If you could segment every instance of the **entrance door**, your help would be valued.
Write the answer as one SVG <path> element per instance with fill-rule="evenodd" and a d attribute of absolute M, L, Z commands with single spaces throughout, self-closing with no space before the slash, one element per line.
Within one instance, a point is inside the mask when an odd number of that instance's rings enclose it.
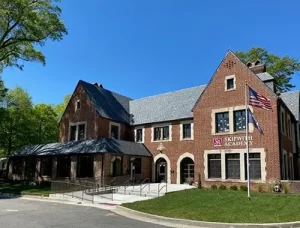
<path fill-rule="evenodd" d="M 157 168 L 156 166 L 157 174 L 157 179 L 156 177 L 157 182 L 167 182 L 167 164 L 165 160 L 163 159 L 159 159 L 157 162 Z"/>
<path fill-rule="evenodd" d="M 181 183 L 188 183 L 191 181 L 189 180 L 194 180 L 194 163 L 192 159 L 190 158 L 186 158 L 182 160 L 181 165 Z"/>

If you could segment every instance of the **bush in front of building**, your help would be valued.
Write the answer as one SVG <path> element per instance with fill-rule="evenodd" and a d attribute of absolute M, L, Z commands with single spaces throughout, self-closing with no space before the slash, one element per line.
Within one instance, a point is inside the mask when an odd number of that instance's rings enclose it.
<path fill-rule="evenodd" d="M 218 189 L 217 188 L 217 185 L 211 185 L 211 189 L 214 190 Z"/>
<path fill-rule="evenodd" d="M 228 188 L 224 185 L 220 185 L 219 188 L 221 190 L 226 190 Z"/>
<path fill-rule="evenodd" d="M 241 185 L 240 188 L 241 191 L 247 191 L 248 190 L 247 186 L 243 185 Z"/>
<path fill-rule="evenodd" d="M 232 185 L 231 187 L 230 185 L 230 190 L 236 190 L 234 191 L 238 190 L 238 187 L 236 185 Z"/>

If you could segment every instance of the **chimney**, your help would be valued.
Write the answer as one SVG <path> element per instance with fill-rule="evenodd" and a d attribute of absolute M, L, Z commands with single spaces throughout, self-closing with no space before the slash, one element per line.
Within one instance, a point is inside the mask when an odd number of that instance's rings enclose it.
<path fill-rule="evenodd" d="M 97 87 L 103 88 L 103 85 L 101 84 L 96 83 L 98 82 L 94 82 L 93 85 Z"/>
<path fill-rule="evenodd" d="M 256 61 L 252 63 L 250 62 L 247 63 L 247 67 L 253 72 L 256 74 L 262 73 L 266 72 L 266 68 L 265 64 L 263 64 L 259 61 L 261 60 L 256 60 Z"/>
<path fill-rule="evenodd" d="M 98 83 L 96 82 L 94 82 L 93 85 L 98 87 Z"/>

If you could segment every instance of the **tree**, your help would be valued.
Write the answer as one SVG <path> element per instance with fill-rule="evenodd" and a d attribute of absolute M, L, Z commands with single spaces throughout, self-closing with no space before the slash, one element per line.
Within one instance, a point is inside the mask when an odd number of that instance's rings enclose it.
<path fill-rule="evenodd" d="M 34 106 L 33 111 L 33 131 L 35 136 L 33 140 L 34 140 L 34 144 L 44 144 L 56 142 L 58 141 L 58 134 L 59 136 L 58 128 L 57 115 L 52 106 L 50 105 L 43 104 L 39 104 Z"/>
<path fill-rule="evenodd" d="M 57 115 L 58 119 L 59 122 L 60 120 L 60 119 L 62 116 L 70 100 L 72 95 L 70 94 L 69 94 L 65 96 L 63 102 L 64 103 L 59 104 L 54 107 L 54 109 Z"/>
<path fill-rule="evenodd" d="M 277 86 L 280 92 L 286 92 L 290 90 L 296 86 L 292 84 L 291 85 L 290 81 L 293 75 L 300 70 L 300 62 L 296 59 L 288 56 L 280 57 L 277 55 L 268 53 L 266 49 L 259 47 L 253 47 L 247 52 L 236 52 L 235 54 L 246 64 L 249 62 L 253 62 L 257 60 L 263 61 L 261 62 L 266 65 L 267 72 L 274 77 Z"/>
<path fill-rule="evenodd" d="M 39 46 L 43 46 L 48 39 L 55 41 L 59 41 L 62 40 L 63 36 L 67 34 L 67 30 L 64 24 L 60 19 L 61 10 L 57 5 L 61 0 L 1 0 L 0 3 L 0 74 L 5 66 L 15 66 L 22 70 L 23 66 L 18 60 L 30 61 L 31 62 L 36 61 L 45 64 L 45 57 L 41 51 L 36 48 Z"/>
<path fill-rule="evenodd" d="M 2 81 L 0 77 L 0 103 L 2 101 L 6 94 L 7 90 L 7 88 L 5 88 L 3 80 Z"/>

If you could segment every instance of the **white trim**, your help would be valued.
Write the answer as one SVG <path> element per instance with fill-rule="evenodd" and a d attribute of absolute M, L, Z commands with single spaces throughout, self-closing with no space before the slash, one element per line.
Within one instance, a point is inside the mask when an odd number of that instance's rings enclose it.
<path fill-rule="evenodd" d="M 83 124 L 85 125 L 84 138 L 83 140 L 86 140 L 87 138 L 87 121 L 83 121 L 79 122 L 74 122 L 76 123 L 69 122 L 68 138 L 68 141 L 70 141 L 71 131 L 71 126 L 76 126 L 75 140 L 73 141 L 78 141 L 78 137 L 79 125 Z"/>
<path fill-rule="evenodd" d="M 155 124 L 151 126 L 151 142 L 163 142 L 172 141 L 172 124 L 170 123 L 163 123 L 159 124 Z M 167 140 L 158 140 L 154 141 L 154 128 L 159 127 L 167 127 L 165 126 L 169 126 L 169 139 Z M 162 135 L 163 135 L 162 131 L 161 134 Z"/>
<path fill-rule="evenodd" d="M 231 91 L 236 90 L 236 79 L 235 75 L 229 75 L 225 77 L 225 91 Z M 227 89 L 227 82 L 229 79 L 233 79 L 233 88 L 229 89 Z"/>
<path fill-rule="evenodd" d="M 171 164 L 170 160 L 167 155 L 163 154 L 159 154 L 155 156 L 154 159 L 152 171 L 152 178 L 153 182 L 155 181 L 156 173 L 157 172 L 156 167 L 156 163 L 159 158 L 162 158 L 166 160 L 167 164 L 167 183 L 170 184 L 171 184 Z"/>
<path fill-rule="evenodd" d="M 186 121 L 181 121 L 180 124 L 180 141 L 187 140 L 194 140 L 194 125 L 193 120 L 184 120 Z M 185 124 L 191 124 L 191 137 L 189 138 L 183 138 L 183 125 Z"/>
<path fill-rule="evenodd" d="M 111 134 L 111 126 L 117 126 L 118 128 L 118 138 L 116 139 L 120 139 L 121 137 L 120 132 L 121 134 L 121 124 L 116 122 L 110 121 L 109 124 L 109 130 L 108 134 L 110 138 L 112 137 Z"/>
<path fill-rule="evenodd" d="M 191 158 L 194 162 L 194 155 L 188 152 L 185 153 L 180 155 L 177 161 L 177 178 L 176 182 L 177 184 L 181 184 L 180 181 L 181 177 L 180 179 L 181 175 L 181 161 L 185 158 Z"/>
<path fill-rule="evenodd" d="M 247 131 L 234 131 L 234 111 L 244 111 L 246 108 L 245 104 L 240 106 L 228 107 L 227 108 L 213 109 L 211 111 L 211 121 L 212 119 L 211 125 L 211 129 L 212 135 L 220 135 L 235 134 L 239 134 L 244 133 Z M 229 114 L 229 131 L 227 132 L 216 132 L 216 115 L 217 113 L 221 113 L 224 112 L 228 112 Z M 249 133 L 253 133 L 254 129 L 254 125 L 253 123 L 249 123 Z M 253 114 L 253 108 L 252 106 L 248 106 L 248 107 L 252 112 Z"/>
<path fill-rule="evenodd" d="M 134 132 L 134 141 L 138 143 L 144 143 L 145 135 L 145 130 L 144 126 L 138 126 L 140 127 L 135 127 Z M 142 141 L 137 142 L 137 131 L 138 129 L 142 129 Z"/>
<path fill-rule="evenodd" d="M 205 181 L 224 181 L 222 182 L 230 181 L 241 182 L 245 182 L 245 179 L 244 156 L 247 150 L 243 149 L 222 149 L 220 150 L 204 150 L 203 157 L 204 155 L 204 175 Z M 230 180 L 226 179 L 226 163 L 225 154 L 236 153 L 240 154 L 240 179 L 238 179 Z M 208 178 L 208 154 L 221 154 L 221 178 Z M 261 169 L 261 180 L 254 180 L 250 182 L 252 182 L 256 183 L 265 182 L 266 180 L 266 162 L 265 157 L 266 157 L 264 148 L 250 148 L 249 151 L 251 153 L 260 153 Z"/>

